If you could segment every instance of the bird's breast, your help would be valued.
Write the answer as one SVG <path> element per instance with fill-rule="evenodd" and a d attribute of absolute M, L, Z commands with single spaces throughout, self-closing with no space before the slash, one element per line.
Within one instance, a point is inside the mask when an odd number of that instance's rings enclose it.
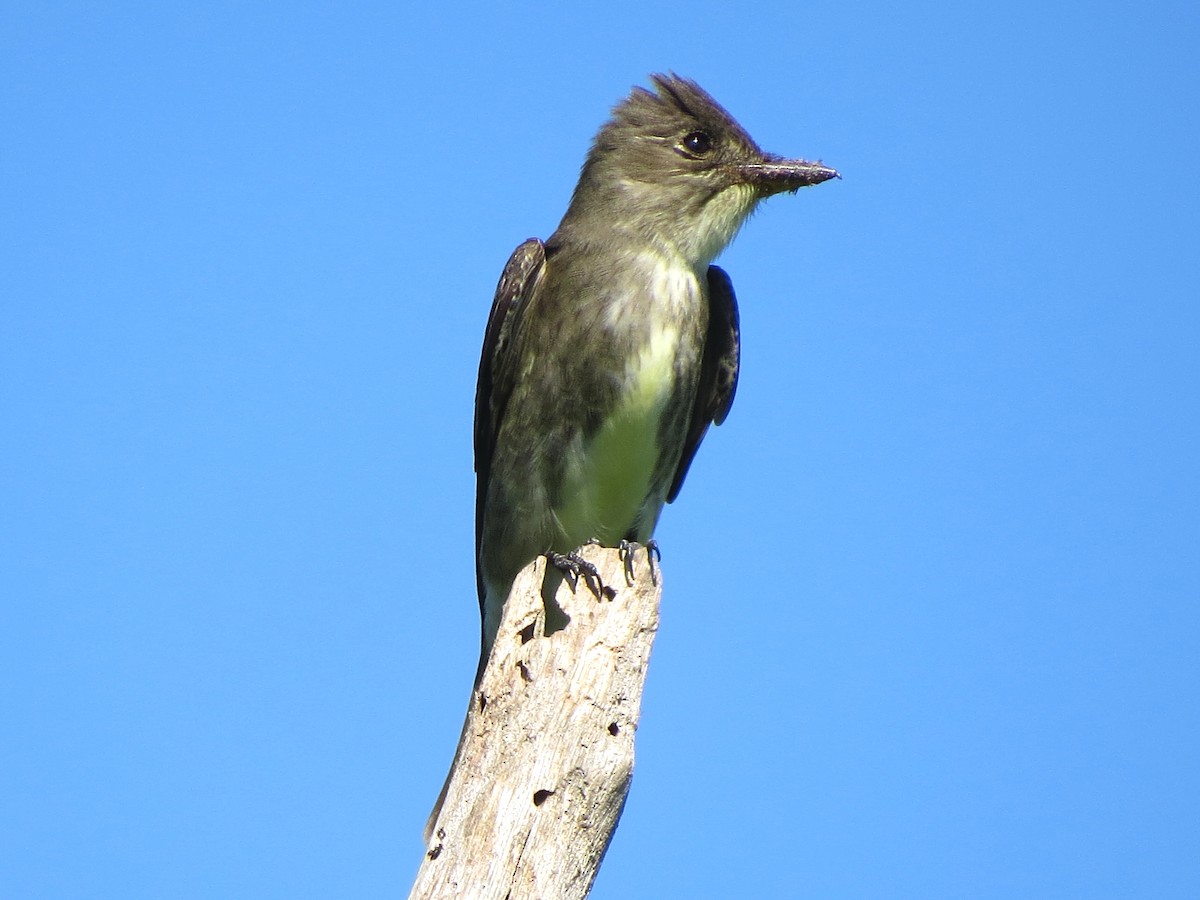
<path fill-rule="evenodd" d="M 614 545 L 633 531 L 641 541 L 650 537 L 665 495 L 664 471 L 673 470 L 674 460 L 664 466 L 663 452 L 678 455 L 679 447 L 664 432 L 664 421 L 676 420 L 680 403 L 690 404 L 694 386 L 691 374 L 699 358 L 695 305 L 702 296 L 692 272 L 659 265 L 648 280 L 650 303 L 644 297 L 613 305 L 609 312 L 618 340 L 630 348 L 617 375 L 619 387 L 615 401 L 594 434 L 583 440 L 567 462 L 567 478 L 558 515 L 568 544 L 575 545 L 595 537 L 607 545 Z"/>

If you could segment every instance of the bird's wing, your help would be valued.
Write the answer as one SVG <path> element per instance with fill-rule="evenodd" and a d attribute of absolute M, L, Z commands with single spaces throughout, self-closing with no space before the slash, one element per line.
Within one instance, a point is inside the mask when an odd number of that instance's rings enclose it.
<path fill-rule="evenodd" d="M 530 299 L 540 278 L 546 256 L 543 242 L 532 237 L 519 245 L 509 258 L 497 286 L 485 333 L 478 375 L 475 408 L 474 433 L 475 470 L 477 474 L 476 537 L 477 556 L 483 521 L 483 511 L 495 442 L 512 388 L 516 361 L 512 352 L 512 341 L 520 312 Z M 484 596 L 483 583 L 479 578 L 479 591 L 481 604 Z"/>
<path fill-rule="evenodd" d="M 709 321 L 697 392 L 680 461 L 666 499 L 671 503 L 677 497 L 694 456 L 710 424 L 720 425 L 726 418 L 733 402 L 738 378 L 740 354 L 739 314 L 732 283 L 725 271 L 716 266 L 710 266 L 707 273 L 708 287 Z"/>

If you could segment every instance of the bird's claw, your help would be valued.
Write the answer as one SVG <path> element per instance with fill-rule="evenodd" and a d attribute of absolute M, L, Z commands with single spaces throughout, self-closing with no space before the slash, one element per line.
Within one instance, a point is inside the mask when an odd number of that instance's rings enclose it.
<path fill-rule="evenodd" d="M 548 551 L 544 554 L 547 562 L 564 574 L 572 578 L 577 583 L 581 577 L 593 593 L 599 598 L 605 595 L 605 589 L 597 567 L 582 557 L 577 550 L 564 554 L 553 551 Z"/>
<path fill-rule="evenodd" d="M 639 546 L 644 546 L 647 552 L 647 557 L 653 586 L 658 586 L 658 567 L 655 560 L 661 561 L 661 553 L 657 542 L 653 539 L 649 539 L 644 545 L 634 541 L 622 540 L 618 547 L 621 558 L 624 564 L 625 573 L 627 584 L 632 584 L 635 579 L 634 566 L 634 556 Z"/>

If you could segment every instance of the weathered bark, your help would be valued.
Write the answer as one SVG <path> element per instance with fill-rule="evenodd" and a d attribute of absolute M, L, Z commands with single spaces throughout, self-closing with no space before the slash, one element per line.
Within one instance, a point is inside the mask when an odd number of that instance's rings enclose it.
<path fill-rule="evenodd" d="M 657 624 L 661 587 L 652 579 L 645 550 L 637 549 L 632 582 L 617 550 L 586 546 L 581 554 L 598 568 L 605 590 L 600 598 L 580 579 L 575 588 L 541 557 L 519 574 L 508 601 L 492 657 L 472 697 L 454 765 L 410 900 L 433 898 L 586 898 L 622 811 L 632 776 L 635 734 L 647 665 Z"/>

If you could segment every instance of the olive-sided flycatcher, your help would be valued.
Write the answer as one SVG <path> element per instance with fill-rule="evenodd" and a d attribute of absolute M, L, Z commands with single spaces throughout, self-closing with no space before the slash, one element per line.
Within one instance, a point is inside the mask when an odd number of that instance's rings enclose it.
<path fill-rule="evenodd" d="M 739 366 L 738 310 L 729 276 L 713 263 L 761 199 L 839 176 L 822 164 L 765 154 L 735 120 L 695 82 L 672 75 L 654 75 L 652 91 L 636 87 L 594 138 L 565 217 L 548 241 L 530 239 L 515 249 L 500 279 L 486 329 L 477 385 L 474 438 L 477 479 L 476 533 L 477 577 L 482 616 L 481 676 L 495 640 L 504 604 L 516 574 L 541 553 L 568 565 L 574 550 L 590 540 L 609 546 L 650 542 L 663 504 L 674 500 L 709 424 L 722 424 L 733 401 Z"/>

